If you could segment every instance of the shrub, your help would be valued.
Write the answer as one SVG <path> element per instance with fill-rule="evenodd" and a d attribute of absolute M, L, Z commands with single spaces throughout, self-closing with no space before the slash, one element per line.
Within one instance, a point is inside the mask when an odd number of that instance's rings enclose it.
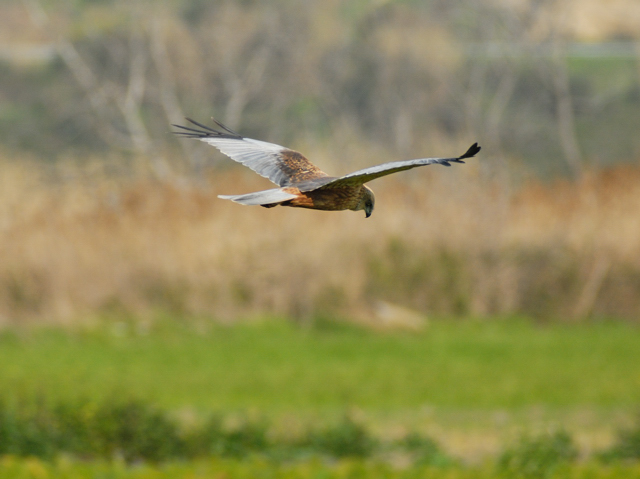
<path fill-rule="evenodd" d="M 90 424 L 92 434 L 95 439 L 98 455 L 105 457 L 120 455 L 129 462 L 136 460 L 146 460 L 157 461 L 174 457 L 179 457 L 182 453 L 183 442 L 180 436 L 177 425 L 162 412 L 142 402 L 132 401 L 124 403 L 116 403 L 104 405 L 97 411 Z"/>
<path fill-rule="evenodd" d="M 432 439 L 413 432 L 396 442 L 395 446 L 402 450 L 406 451 L 411 454 L 414 462 L 421 465 L 440 466 L 445 466 L 452 465 L 454 461 L 444 453 L 441 450 L 438 444 Z"/>
<path fill-rule="evenodd" d="M 570 436 L 565 431 L 559 431 L 552 434 L 547 434 L 534 438 L 523 437 L 517 445 L 502 454 L 498 462 L 498 469 L 509 477 L 542 478 L 549 478 L 559 466 L 572 461 L 576 459 L 578 452 Z"/>
<path fill-rule="evenodd" d="M 640 460 L 640 416 L 635 427 L 618 431 L 616 443 L 608 450 L 600 454 L 601 459 L 607 462 L 618 460 Z"/>
<path fill-rule="evenodd" d="M 59 405 L 51 407 L 41 404 L 34 406 L 25 405 L 11 408 L 4 403 L 0 403 L 0 454 L 11 454 L 44 458 L 49 458 L 58 453 L 65 452 L 80 456 L 111 458 L 119 456 L 130 462 L 136 460 L 158 461 L 182 455 L 183 444 L 177 425 L 163 413 L 142 402 L 130 401 L 128 402 L 111 402 L 97 406 L 87 402 Z"/>
<path fill-rule="evenodd" d="M 226 457 L 245 457 L 251 453 L 262 452 L 266 451 L 270 446 L 266 433 L 267 429 L 266 424 L 246 421 L 232 429 L 224 430 L 221 426 L 221 422 L 218 418 L 214 418 L 204 426 L 202 436 L 204 440 L 203 442 L 209 454 Z"/>
<path fill-rule="evenodd" d="M 11 408 L 4 402 L 0 402 L 0 454 L 12 454 L 26 456 L 36 456 L 46 458 L 51 457 L 57 449 L 55 424 L 42 405 L 29 409 L 25 407 Z"/>
<path fill-rule="evenodd" d="M 368 432 L 363 426 L 355 422 L 350 418 L 346 416 L 337 424 L 318 431 L 312 431 L 308 433 L 307 437 L 303 439 L 301 445 L 308 448 L 312 451 L 330 455 L 336 457 L 368 457 L 374 450 L 377 442 Z"/>
<path fill-rule="evenodd" d="M 199 425 L 184 429 L 165 412 L 141 401 L 119 400 L 96 403 L 87 401 L 50 406 L 43 402 L 34 405 L 26 402 L 10 407 L 0 399 L 0 455 L 30 456 L 49 460 L 62 453 L 89 460 L 98 459 L 109 460 L 120 458 L 129 463 L 141 461 L 158 462 L 177 459 L 189 459 L 208 456 L 244 458 L 252 454 L 261 454 L 276 460 L 289 460 L 310 454 L 318 454 L 336 458 L 350 457 L 365 458 L 384 447 L 406 451 L 416 463 L 430 465 L 446 465 L 452 462 L 431 439 L 413 433 L 394 443 L 380 444 L 364 427 L 347 416 L 337 423 L 323 428 L 311 429 L 300 439 L 273 442 L 267 435 L 268 427 L 264 421 L 243 420 L 233 427 L 225 427 L 221 416 L 214 415 Z"/>

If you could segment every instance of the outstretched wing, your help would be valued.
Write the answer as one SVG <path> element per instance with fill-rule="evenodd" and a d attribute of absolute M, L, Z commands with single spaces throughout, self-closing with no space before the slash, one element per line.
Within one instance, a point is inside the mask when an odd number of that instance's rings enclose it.
<path fill-rule="evenodd" d="M 199 128 L 188 127 L 179 125 L 172 125 L 183 130 L 174 133 L 190 138 L 198 139 L 212 145 L 233 160 L 246 166 L 262 176 L 267 178 L 281 187 L 290 186 L 297 183 L 328 176 L 300 153 L 279 145 L 243 137 L 237 134 L 217 121 L 213 120 L 221 130 L 217 130 L 203 125 L 191 119 L 185 119 Z"/>
<path fill-rule="evenodd" d="M 446 166 L 451 166 L 451 163 L 464 163 L 463 159 L 474 157 L 482 148 L 475 143 L 462 155 L 456 158 L 427 158 L 385 163 L 383 164 L 363 169 L 335 179 L 323 184 L 319 189 L 327 189 L 361 185 L 377 178 L 421 166 L 433 164 L 440 164 Z"/>

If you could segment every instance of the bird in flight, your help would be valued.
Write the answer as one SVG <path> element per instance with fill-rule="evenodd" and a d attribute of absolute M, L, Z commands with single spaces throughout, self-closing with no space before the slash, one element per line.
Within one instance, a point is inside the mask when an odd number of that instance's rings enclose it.
<path fill-rule="evenodd" d="M 278 188 L 238 195 L 218 195 L 222 199 L 227 199 L 245 205 L 258 205 L 269 208 L 279 205 L 331 211 L 348 210 L 357 211 L 364 210 L 367 219 L 374 209 L 375 199 L 373 191 L 364 184 L 380 177 L 421 166 L 438 164 L 451 167 L 451 163 L 464 163 L 463 159 L 474 157 L 482 149 L 476 142 L 461 156 L 453 158 L 427 158 L 390 162 L 370 167 L 339 177 L 329 176 L 298 152 L 282 146 L 241 136 L 217 121 L 213 120 L 219 129 L 209 127 L 190 119 L 185 119 L 198 128 L 176 125 L 172 125 L 181 129 L 175 133 L 184 137 L 197 139 L 212 145 L 233 160 L 242 164 L 276 184 Z"/>

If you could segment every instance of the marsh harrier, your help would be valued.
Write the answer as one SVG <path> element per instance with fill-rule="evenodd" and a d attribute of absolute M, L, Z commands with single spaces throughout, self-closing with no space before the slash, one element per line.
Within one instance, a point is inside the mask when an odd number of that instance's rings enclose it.
<path fill-rule="evenodd" d="M 375 201 L 374 192 L 364 184 L 383 176 L 421 166 L 438 164 L 451 167 L 451 163 L 464 163 L 463 159 L 474 157 L 481 149 L 476 142 L 463 155 L 453 158 L 426 158 L 392 162 L 370 167 L 339 177 L 332 177 L 322 171 L 299 152 L 274 144 L 244 137 L 234 132 L 222 124 L 213 120 L 220 129 L 214 129 L 187 118 L 187 120 L 198 128 L 174 125 L 182 130 L 175 132 L 185 137 L 198 139 L 212 145 L 233 160 L 246 166 L 276 184 L 279 188 L 239 195 L 219 195 L 219 198 L 226 199 L 245 205 L 258 205 L 269 208 L 277 205 L 334 211 L 342 210 L 365 211 L 366 217 L 370 216 L 374 208 Z"/>

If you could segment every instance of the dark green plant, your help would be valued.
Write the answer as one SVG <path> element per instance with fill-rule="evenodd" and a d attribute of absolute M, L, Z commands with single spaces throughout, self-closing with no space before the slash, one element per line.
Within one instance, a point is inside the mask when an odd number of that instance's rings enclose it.
<path fill-rule="evenodd" d="M 534 479 L 550 477 L 559 466 L 573 461 L 577 458 L 578 452 L 569 434 L 563 431 L 559 431 L 552 434 L 544 434 L 534 438 L 524 437 L 513 447 L 505 451 L 498 460 L 498 469 L 509 477 L 521 477 Z"/>
<path fill-rule="evenodd" d="M 187 457 L 200 457 L 214 454 L 216 449 L 215 445 L 219 443 L 223 438 L 225 434 L 222 425 L 222 419 L 217 415 L 213 415 L 206 420 L 201 426 L 192 428 L 184 434 L 184 455 Z"/>
<path fill-rule="evenodd" d="M 415 463 L 420 465 L 443 466 L 453 465 L 454 461 L 442 451 L 438 444 L 432 439 L 413 432 L 404 437 L 395 443 L 396 447 L 411 454 Z"/>
<path fill-rule="evenodd" d="M 40 404 L 30 407 L 10 407 L 4 402 L 0 402 L 0 454 L 10 454 L 48 458 L 55 454 L 57 448 L 55 420 L 47 411 L 44 405 Z"/>
<path fill-rule="evenodd" d="M 84 402 L 49 407 L 43 404 L 9 407 L 4 403 L 0 403 L 0 454 L 10 454 L 48 458 L 58 453 L 64 452 L 83 457 L 96 457 L 111 458 L 120 456 L 128 461 L 141 460 L 158 461 L 182 455 L 183 443 L 177 425 L 162 412 L 141 402 L 130 401 L 108 403 L 97 406 Z"/>
<path fill-rule="evenodd" d="M 266 433 L 268 427 L 263 423 L 258 423 L 247 421 L 241 425 L 220 434 L 210 443 L 210 452 L 215 455 L 230 457 L 245 457 L 251 453 L 262 452 L 266 451 L 270 446 Z"/>
<path fill-rule="evenodd" d="M 635 427 L 634 427 L 618 431 L 617 435 L 617 439 L 613 446 L 609 449 L 600 454 L 600 458 L 606 462 L 610 462 L 618 460 L 640 460 L 640 416 Z"/>
<path fill-rule="evenodd" d="M 99 409 L 91 421 L 91 427 L 93 435 L 96 439 L 97 453 L 105 458 L 120 455 L 127 461 L 144 460 L 158 461 L 167 458 L 180 456 L 182 452 L 182 442 L 177 425 L 167 417 L 165 413 L 141 402 L 132 401 L 128 402 L 108 404 Z"/>
<path fill-rule="evenodd" d="M 308 433 L 307 437 L 302 440 L 301 445 L 308 448 L 313 452 L 330 455 L 336 457 L 367 457 L 372 454 L 377 444 L 377 442 L 368 432 L 363 426 L 357 423 L 346 415 L 338 424 L 316 431 L 312 431 Z"/>
<path fill-rule="evenodd" d="M 311 429 L 301 439 L 272 441 L 267 435 L 268 425 L 263 421 L 242 420 L 233 427 L 225 427 L 222 417 L 214 415 L 204 422 L 187 429 L 183 428 L 165 412 L 141 401 L 129 400 L 117 400 L 100 403 L 82 401 L 51 406 L 44 402 L 33 404 L 27 402 L 9 406 L 0 399 L 0 455 L 32 456 L 52 460 L 56 455 L 65 454 L 88 460 L 121 458 L 128 463 L 142 461 L 155 462 L 211 456 L 241 458 L 254 454 L 260 454 L 275 460 L 288 460 L 316 454 L 337 458 L 348 457 L 368 457 L 385 447 L 407 451 L 416 463 L 432 465 L 444 465 L 452 463 L 432 440 L 413 433 L 394 443 L 380 444 L 365 427 L 346 416 L 337 423 L 323 428 Z"/>

